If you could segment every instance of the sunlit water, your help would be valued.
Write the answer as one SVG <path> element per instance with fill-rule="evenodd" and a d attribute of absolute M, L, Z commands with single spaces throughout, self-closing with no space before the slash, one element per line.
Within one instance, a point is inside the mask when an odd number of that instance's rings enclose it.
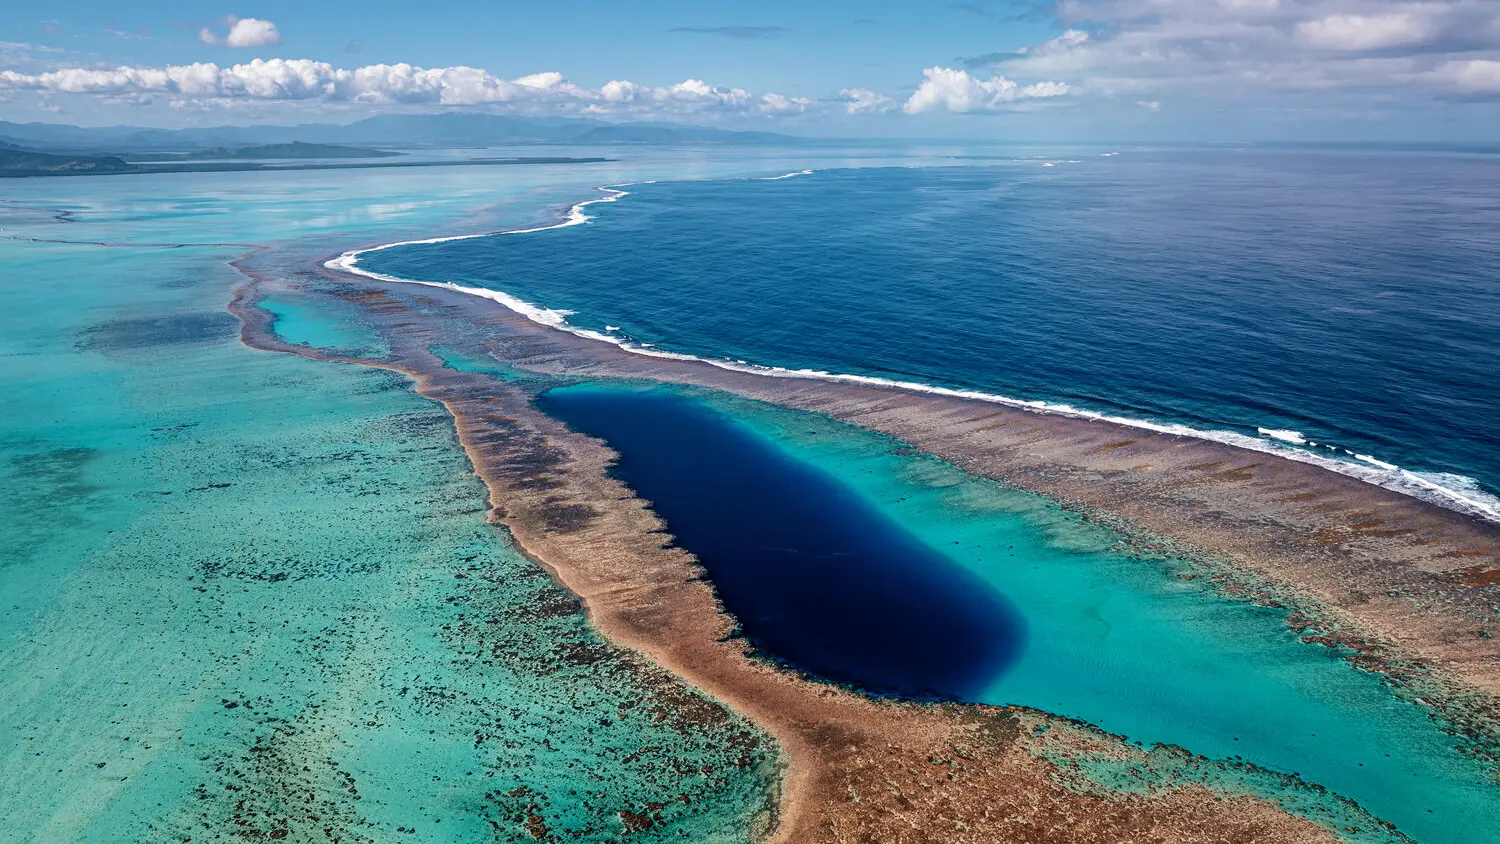
<path fill-rule="evenodd" d="M 970 477 L 937 460 L 912 454 L 894 441 L 818 417 L 720 397 L 588 385 L 552 390 L 541 406 L 621 451 L 620 477 L 660 494 L 658 509 L 683 546 L 701 555 L 711 578 L 722 570 L 732 588 L 720 593 L 730 611 L 764 614 L 765 601 L 739 587 L 740 571 L 762 567 L 761 591 L 803 590 L 834 571 L 849 581 L 843 612 L 863 624 L 863 614 L 884 611 L 895 628 L 921 626 L 906 615 L 927 610 L 928 594 L 915 591 L 900 609 L 863 581 L 880 579 L 890 563 L 877 553 L 818 556 L 819 547 L 785 548 L 796 539 L 771 531 L 759 542 L 718 517 L 704 484 L 721 484 L 726 501 L 742 500 L 753 520 L 757 488 L 773 485 L 768 475 L 818 490 L 830 483 L 841 491 L 801 504 L 806 520 L 836 523 L 859 511 L 872 533 L 924 545 L 936 580 L 974 574 L 993 594 L 953 602 L 955 614 L 990 599 L 1020 616 L 996 636 L 1025 643 L 998 664 L 988 654 L 992 642 L 977 642 L 945 663 L 989 676 L 966 699 L 1027 706 L 1081 720 L 1144 744 L 1174 745 L 1209 760 L 1190 763 L 1166 755 L 1163 769 L 1144 775 L 1211 782 L 1229 790 L 1265 795 L 1302 814 L 1328 822 L 1348 809 L 1305 783 L 1322 785 L 1421 842 L 1485 842 L 1500 828 L 1500 791 L 1491 766 L 1462 753 L 1460 742 L 1440 729 L 1423 706 L 1400 699 L 1374 674 L 1358 670 L 1329 648 L 1303 643 L 1285 624 L 1286 612 L 1221 597 L 1187 561 L 1140 555 L 1107 529 L 1082 523 L 1044 499 Z M 841 646 L 842 673 L 825 669 L 827 651 L 772 650 L 807 670 L 842 680 L 858 670 L 865 651 L 853 642 Z M 746 631 L 754 639 L 774 641 L 776 625 L 798 626 L 794 612 L 759 617 Z M 1344 818 L 1334 825 L 1359 840 L 1383 841 L 1388 833 L 1365 818 Z M 673 464 L 695 465 L 699 481 L 682 482 Z M 912 636 L 937 636 L 948 621 L 936 619 Z M 767 453 L 751 459 L 719 453 L 732 444 L 736 452 Z M 1106 782 L 1118 775 L 1107 761 L 1097 771 Z"/>
<path fill-rule="evenodd" d="M 0 840 L 52 842 L 174 841 L 287 832 L 292 840 L 390 841 L 531 840 L 524 824 L 535 814 L 555 833 L 612 841 L 624 832 L 619 812 L 665 802 L 645 840 L 745 841 L 771 796 L 774 751 L 741 722 L 687 729 L 643 707 L 659 675 L 610 651 L 586 625 L 578 605 L 484 521 L 486 496 L 457 443 L 447 414 L 392 374 L 255 351 L 238 342 L 238 322 L 223 309 L 240 276 L 225 263 L 243 247 L 171 245 L 330 239 L 330 249 L 436 226 L 466 225 L 479 206 L 500 226 L 544 217 L 564 193 L 618 173 L 559 169 L 207 175 L 8 182 L 0 233 L 12 237 L 109 243 L 115 246 L 0 240 L 0 619 Z M 292 343 L 379 352 L 381 343 L 343 309 L 302 297 L 268 301 Z"/>
<path fill-rule="evenodd" d="M 827 169 L 786 179 L 695 181 L 630 186 L 620 201 L 588 205 L 591 224 L 526 234 L 399 247 L 359 256 L 362 270 L 490 288 L 565 315 L 569 324 L 632 344 L 727 361 L 883 378 L 1061 405 L 1286 453 L 1500 521 L 1500 460 L 1492 419 L 1500 400 L 1500 277 L 1500 156 L 1187 149 L 1077 155 L 1063 160 L 962 161 L 963 166 Z"/>
<path fill-rule="evenodd" d="M 109 247 L 0 240 L 0 349 L 5 402 L 0 421 L 0 607 L 1 821 L 15 840 L 112 842 L 200 836 L 241 832 L 335 828 L 348 840 L 524 840 L 528 812 L 587 841 L 618 838 L 620 810 L 683 794 L 641 840 L 741 841 L 770 794 L 771 757 L 745 725 L 686 733 L 633 708 L 650 683 L 628 660 L 571 658 L 605 651 L 572 602 L 483 522 L 484 498 L 442 412 L 395 375 L 247 350 L 223 307 L 239 275 L 225 265 L 242 247 L 173 244 L 281 244 L 315 256 L 388 240 L 542 223 L 594 185 L 653 178 L 770 175 L 812 167 L 894 163 L 899 153 L 819 149 L 744 160 L 727 153 L 631 151 L 632 161 L 575 167 L 93 178 L 19 183 L 0 205 L 4 236 L 109 243 Z M 756 441 L 864 502 L 863 506 L 1012 604 L 1025 622 L 1024 646 L 971 696 L 1074 716 L 1141 742 L 1171 742 L 1216 760 L 1243 759 L 1335 789 L 1423 842 L 1478 842 L 1499 825 L 1490 770 L 1460 754 L 1426 714 L 1325 650 L 1297 642 L 1278 613 L 1228 601 L 1181 577 L 1176 562 L 1137 559 L 1041 499 L 1000 490 L 844 425 L 720 398 L 716 406 Z M 1272 797 L 1307 815 L 1380 841 L 1361 814 L 1279 776 L 1170 756 L 1150 772 L 1091 763 L 1092 777 L 1116 785 L 1188 779 Z M 267 301 L 288 341 L 378 355 L 383 341 L 337 302 L 281 293 Z M 735 766 L 749 746 L 759 764 Z"/>

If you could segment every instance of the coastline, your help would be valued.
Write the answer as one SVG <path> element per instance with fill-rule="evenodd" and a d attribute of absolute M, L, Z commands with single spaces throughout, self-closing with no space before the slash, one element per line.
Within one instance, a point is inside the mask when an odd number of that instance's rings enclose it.
<path fill-rule="evenodd" d="M 527 158 L 476 159 L 444 161 L 422 161 L 334 162 L 285 164 L 254 161 L 181 163 L 173 162 L 120 162 L 130 169 L 109 170 L 67 169 L 14 171 L 0 171 L 0 178 L 42 178 L 82 176 L 146 175 L 159 174 L 254 172 L 284 172 L 318 170 L 353 170 L 460 166 L 511 166 L 600 163 L 612 160 L 601 157 L 533 157 Z"/>
<path fill-rule="evenodd" d="M 808 369 L 796 369 L 669 351 L 570 324 L 567 319 L 571 312 L 530 303 L 504 291 L 445 282 L 403 278 L 359 268 L 360 256 L 393 248 L 506 235 L 528 234 L 586 224 L 595 219 L 583 210 L 597 203 L 612 203 L 630 195 L 624 188 L 657 182 L 650 180 L 599 186 L 594 189 L 608 194 L 573 203 L 556 222 L 537 226 L 385 243 L 346 251 L 323 261 L 323 267 L 379 281 L 444 289 L 494 301 L 536 323 L 586 339 L 608 343 L 633 354 L 662 360 L 695 361 L 726 370 L 776 378 L 809 379 L 893 389 L 983 402 L 1003 406 L 1108 423 L 1154 433 L 1208 440 L 1293 461 L 1306 463 L 1500 525 L 1500 500 L 1485 492 L 1441 484 L 1428 477 L 1433 474 L 1412 471 L 1369 454 L 1334 448 L 1329 455 L 1299 447 L 1307 442 L 1299 432 L 1257 427 L 1258 437 L 1230 430 L 1199 429 L 1184 424 L 1109 414 L 1057 402 L 1020 398 L 976 390 L 857 374 Z M 802 170 L 771 177 L 739 177 L 747 180 L 774 181 L 814 174 L 817 170 Z M 1346 457 L 1330 456 L 1341 451 Z"/>
<path fill-rule="evenodd" d="M 373 361 L 291 345 L 274 336 L 271 314 L 255 306 L 256 271 L 236 263 L 252 280 L 239 290 L 230 311 L 241 317 L 243 341 L 256 348 L 401 372 L 414 380 L 418 393 L 444 404 L 456 421 L 461 443 L 490 491 L 494 520 L 508 528 L 519 546 L 582 599 L 595 626 L 610 639 L 640 652 L 769 731 L 782 747 L 786 766 L 775 841 L 856 839 L 984 841 L 1030 829 L 1035 840 L 1120 841 L 1152 835 L 1170 841 L 1249 840 L 1332 841 L 1331 834 L 1256 797 L 1224 797 L 1203 786 L 1186 786 L 1153 796 L 1089 794 L 1060 784 L 1055 767 L 1026 748 L 1038 723 L 1081 744 L 1099 740 L 1097 732 L 1025 710 L 980 706 L 928 705 L 881 701 L 807 680 L 747 655 L 692 556 L 670 546 L 650 506 L 604 472 L 614 454 L 597 441 L 574 433 L 532 408 L 528 389 L 504 380 L 449 368 L 429 348 L 446 340 L 426 314 L 476 318 L 484 334 L 503 334 L 512 352 L 501 359 L 538 371 L 539 355 L 571 371 L 589 364 L 581 359 L 562 360 L 549 340 L 566 336 L 489 307 L 476 312 L 470 298 L 434 291 L 342 284 L 341 297 L 355 302 L 391 331 L 391 355 Z M 1136 752 L 1122 743 L 1114 752 Z"/>
<path fill-rule="evenodd" d="M 1500 737 L 1500 629 L 1491 610 L 1500 582 L 1500 526 L 1313 465 L 1208 440 L 1152 432 L 1104 421 L 1005 407 L 979 400 L 879 386 L 787 377 L 769 378 L 700 361 L 645 356 L 542 325 L 462 293 L 426 287 L 421 294 L 470 312 L 473 319 L 503 337 L 488 344 L 493 356 L 522 371 L 577 378 L 645 380 L 690 385 L 826 415 L 890 436 L 969 472 L 1047 497 L 1145 542 L 1165 542 L 1202 559 L 1213 560 L 1226 579 L 1226 591 L 1246 600 L 1293 608 L 1297 633 L 1340 649 L 1357 666 L 1378 671 L 1459 727 Z"/>
<path fill-rule="evenodd" d="M 1147 832 L 1186 842 L 1258 826 L 1248 840 L 1323 840 L 1329 833 L 1259 797 L 1231 796 L 1194 784 L 1147 796 L 1066 788 L 1066 795 L 1047 790 L 1068 778 L 1068 764 L 1039 751 L 1022 724 L 1069 734 L 1063 745 L 1109 744 L 1109 753 L 1135 753 L 1125 740 L 1055 716 L 1013 707 L 941 706 L 875 701 L 771 668 L 726 639 L 728 619 L 691 556 L 663 546 L 667 538 L 648 503 L 604 475 L 613 452 L 537 413 L 528 394 L 488 375 L 458 372 L 431 351 L 435 346 L 462 348 L 523 379 L 659 382 L 695 386 L 825 415 L 893 438 L 973 474 L 1042 495 L 1139 543 L 1193 558 L 1223 597 L 1289 610 L 1287 624 L 1299 637 L 1382 677 L 1400 696 L 1426 707 L 1440 729 L 1462 735 L 1492 764 L 1500 747 L 1500 659 L 1491 609 L 1500 576 L 1500 525 L 1280 454 L 1129 421 L 1086 416 L 1041 405 L 850 376 L 771 371 L 627 345 L 566 324 L 566 314 L 535 308 L 497 291 L 388 278 L 343 265 L 356 251 L 321 260 L 323 273 L 295 270 L 293 283 L 353 301 L 402 338 L 386 361 L 331 354 L 278 341 L 268 319 L 256 323 L 254 256 L 234 262 L 251 279 L 230 309 L 243 319 L 249 346 L 396 371 L 415 379 L 419 394 L 443 402 L 457 422 L 461 441 L 490 491 L 493 519 L 510 530 L 520 548 L 583 600 L 593 624 L 610 640 L 638 651 L 768 731 L 784 750 L 777 840 L 835 840 L 854 826 L 882 835 L 899 814 L 910 831 L 912 792 L 897 789 L 892 815 L 870 819 L 871 803 L 844 805 L 874 777 L 886 781 L 960 747 L 970 754 L 976 737 L 1001 735 L 967 779 L 944 791 L 942 823 L 969 823 L 953 813 L 973 799 L 994 807 L 1006 795 L 1029 793 L 1033 808 L 1004 802 L 1014 817 L 1034 817 L 1035 805 L 1062 806 L 1091 825 L 1054 832 L 1065 840 L 1119 840 Z M 419 243 L 537 231 L 589 222 L 583 208 L 627 195 L 621 184 L 571 208 L 560 222 L 523 229 L 400 242 Z M 968 839 L 924 823 L 919 839 L 991 840 L 998 828 Z M 1137 826 L 1097 826 L 1097 815 L 1122 812 Z M 641 616 L 659 606 L 674 606 L 672 624 Z M 921 755 L 899 739 L 924 735 Z M 893 758 L 870 765 L 870 753 L 883 747 Z M 602 538 L 593 525 L 602 519 L 612 524 Z"/>

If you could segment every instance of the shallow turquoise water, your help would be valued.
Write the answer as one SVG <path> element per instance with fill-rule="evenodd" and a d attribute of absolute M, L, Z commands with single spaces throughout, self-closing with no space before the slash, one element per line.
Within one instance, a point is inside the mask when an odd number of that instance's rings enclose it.
<path fill-rule="evenodd" d="M 1021 655 L 975 698 L 986 703 L 1022 705 L 1081 720 L 1145 745 L 1176 745 L 1207 760 L 1159 752 L 1148 768 L 1128 771 L 1149 781 L 1204 781 L 1226 790 L 1268 796 L 1312 818 L 1361 830 L 1360 840 L 1386 840 L 1387 833 L 1356 812 L 1303 783 L 1315 783 L 1352 800 L 1419 842 L 1489 842 L 1500 827 L 1500 792 L 1491 767 L 1463 754 L 1421 706 L 1399 698 L 1374 674 L 1358 670 L 1327 647 L 1303 643 L 1285 624 L 1286 612 L 1222 598 L 1186 561 L 1135 555 L 1109 530 L 1085 523 L 1042 498 L 973 478 L 935 459 L 914 455 L 890 439 L 811 415 L 700 392 L 705 399 L 797 459 L 835 479 L 951 560 L 978 575 L 1017 607 L 1027 628 Z M 1092 769 L 1098 781 L 1118 784 L 1126 773 L 1118 763 L 1099 759 Z M 1217 763 L 1244 760 L 1263 770 Z M 584 385 L 569 391 L 613 389 Z"/>
<path fill-rule="evenodd" d="M 569 599 L 483 523 L 483 497 L 441 411 L 391 374 L 246 350 L 223 307 L 239 277 L 223 263 L 241 248 L 148 244 L 306 242 L 310 257 L 369 242 L 536 221 L 595 183 L 667 176 L 774 172 L 858 156 L 804 162 L 778 153 L 750 162 L 698 154 L 542 172 L 227 174 L 24 182 L 0 204 L 4 234 L 121 243 L 117 248 L 0 241 L 0 608 L 0 827 L 16 841 L 138 841 L 231 836 L 237 811 L 249 830 L 310 829 L 306 806 L 348 840 L 523 840 L 529 812 L 588 841 L 617 837 L 619 810 L 679 794 L 646 840 L 738 841 L 766 802 L 770 758 L 737 721 L 706 731 L 654 720 L 640 705 L 658 681 L 650 670 L 608 655 Z M 807 415 L 732 402 L 723 406 L 788 453 L 818 467 L 1009 596 L 1041 635 L 985 696 L 1082 718 L 1142 742 L 1174 742 L 1211 757 L 1241 756 L 1354 795 L 1421 841 L 1486 841 L 1497 822 L 1494 787 L 1416 707 L 1286 630 L 1278 614 L 1225 601 L 1177 575 L 1177 562 L 1135 560 L 1046 502 L 971 480 L 937 462 L 893 453 L 894 443 Z M 287 340 L 326 349 L 381 349 L 349 311 L 280 291 L 269 301 Z M 1348 820 L 1356 815 L 1276 778 L 1160 754 L 1148 781 L 1207 780 Z M 1117 784 L 1143 773 L 1092 761 L 1090 775 Z M 478 204 L 493 210 L 482 222 L 464 216 Z M 72 209 L 78 222 L 59 220 L 46 209 Z"/>
<path fill-rule="evenodd" d="M 328 352 L 342 352 L 368 358 L 380 358 L 390 353 L 388 347 L 375 330 L 360 324 L 351 310 L 325 298 L 314 301 L 290 291 L 279 291 L 259 299 L 257 305 L 274 316 L 273 331 L 282 339 L 290 343 Z"/>
<path fill-rule="evenodd" d="M 290 840 L 322 840 L 325 827 L 346 841 L 529 840 L 528 817 L 579 840 L 615 840 L 624 830 L 619 813 L 662 803 L 642 840 L 746 841 L 769 800 L 775 756 L 761 735 L 731 716 L 706 725 L 659 717 L 651 701 L 687 693 L 651 667 L 608 648 L 586 624 L 579 606 L 485 522 L 485 498 L 440 406 L 415 396 L 404 379 L 384 372 L 254 351 L 238 343 L 238 322 L 223 309 L 240 277 L 224 263 L 243 249 L 145 245 L 267 240 L 305 235 L 366 237 L 446 224 L 488 198 L 517 223 L 545 212 L 548 177 L 576 190 L 569 173 L 535 174 L 485 187 L 428 173 L 425 180 L 328 184 L 312 174 L 250 184 L 211 178 L 165 181 L 76 180 L 21 188 L 26 214 L 7 202 L 6 234 L 130 244 L 102 246 L 0 241 L 0 538 L 0 781 L 0 840 L 106 842 L 260 837 L 287 828 Z M 274 302 L 289 340 L 321 346 L 370 347 L 371 336 L 339 310 L 281 294 Z M 435 197 L 413 210 L 370 211 L 382 194 Z M 43 208 L 75 208 L 77 223 L 34 212 Z"/>

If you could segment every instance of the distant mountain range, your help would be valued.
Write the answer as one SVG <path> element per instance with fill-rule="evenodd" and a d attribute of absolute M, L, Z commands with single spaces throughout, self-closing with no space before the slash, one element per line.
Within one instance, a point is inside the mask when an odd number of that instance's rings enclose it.
<path fill-rule="evenodd" d="M 60 155 L 20 150 L 7 146 L 0 146 L 0 177 L 21 176 L 113 174 L 134 172 L 136 168 L 117 156 L 93 155 Z"/>
<path fill-rule="evenodd" d="M 368 147 L 298 142 L 256 145 L 240 147 L 217 147 L 186 152 L 150 152 L 134 154 L 131 158 L 134 162 L 213 160 L 287 160 L 310 159 L 362 159 L 396 157 L 404 154 Z"/>
<path fill-rule="evenodd" d="M 0 179 L 29 177 L 210 172 L 276 171 L 413 167 L 508 166 L 598 163 L 615 160 L 596 156 L 543 156 L 435 159 L 395 154 L 384 157 L 366 155 L 325 157 L 306 155 L 289 156 L 308 160 L 287 161 L 288 156 L 240 157 L 207 156 L 166 153 L 144 153 L 130 162 L 119 156 L 81 153 L 45 153 L 28 150 L 0 147 Z"/>
<path fill-rule="evenodd" d="M 346 125 L 324 124 L 229 126 L 170 130 L 127 126 L 91 127 L 37 123 L 22 124 L 0 121 L 0 148 L 22 148 L 45 152 L 107 152 L 117 154 L 149 152 L 192 152 L 257 145 L 326 144 L 397 147 L 460 147 L 523 144 L 774 144 L 801 140 L 787 135 L 651 123 L 615 123 L 579 118 L 533 118 L 471 113 L 444 113 L 412 115 L 380 115 Z"/>

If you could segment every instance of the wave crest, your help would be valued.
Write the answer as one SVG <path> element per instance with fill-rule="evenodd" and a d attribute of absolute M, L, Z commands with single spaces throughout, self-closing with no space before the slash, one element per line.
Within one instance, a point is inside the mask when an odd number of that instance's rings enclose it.
<path fill-rule="evenodd" d="M 536 227 L 394 242 L 346 252 L 325 262 L 324 267 L 385 282 L 428 286 L 488 299 L 539 324 L 591 340 L 611 344 L 633 354 L 664 359 L 698 362 L 729 370 L 770 377 L 811 379 L 895 389 L 981 401 L 1039 412 L 1105 422 L 1169 435 L 1204 439 L 1317 466 L 1474 517 L 1500 524 L 1500 499 L 1483 490 L 1475 479 L 1453 473 L 1412 471 L 1374 457 L 1343 449 L 1352 460 L 1315 452 L 1299 446 L 1310 445 L 1300 431 L 1258 428 L 1259 437 L 1226 430 L 1197 429 L 1186 425 L 1112 415 L 1060 403 L 1023 399 L 973 390 L 951 388 L 872 376 L 807 369 L 794 369 L 673 352 L 573 325 L 566 321 L 571 312 L 530 303 L 502 291 L 447 282 L 408 279 L 362 269 L 357 265 L 361 255 L 402 246 L 431 244 L 493 236 L 526 234 L 586 224 L 595 219 L 583 210 L 594 204 L 615 202 L 630 194 L 623 188 L 655 182 L 643 181 L 597 187 L 607 195 L 575 203 L 557 223 Z M 772 181 L 813 174 L 814 170 L 802 170 L 778 176 L 755 178 Z"/>

